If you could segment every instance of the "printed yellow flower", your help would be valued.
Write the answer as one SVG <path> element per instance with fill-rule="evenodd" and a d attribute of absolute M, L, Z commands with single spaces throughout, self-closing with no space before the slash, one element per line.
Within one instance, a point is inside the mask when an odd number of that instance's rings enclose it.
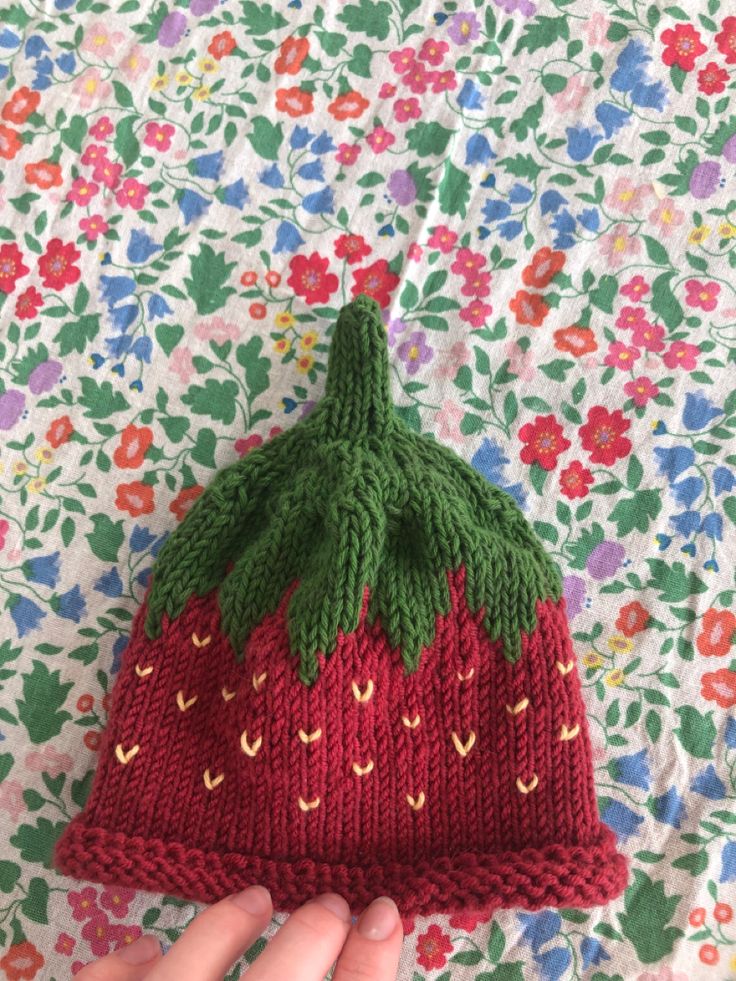
<path fill-rule="evenodd" d="M 584 655 L 582 659 L 585 666 L 589 668 L 597 668 L 603 665 L 604 661 L 603 657 L 598 653 L 594 651 L 590 651 Z"/>
<path fill-rule="evenodd" d="M 311 350 L 318 341 L 318 334 L 314 331 L 309 331 L 301 337 L 300 346 L 303 350 Z"/>
<path fill-rule="evenodd" d="M 291 341 L 286 338 L 280 338 L 274 342 L 273 348 L 276 353 L 283 355 L 287 354 L 291 348 Z"/>
<path fill-rule="evenodd" d="M 618 686 L 622 684 L 625 677 L 622 669 L 617 668 L 607 673 L 605 680 L 606 684 L 612 687 Z"/>
<path fill-rule="evenodd" d="M 736 226 L 728 222 L 723 222 L 719 227 L 718 231 L 721 238 L 731 238 L 736 236 Z"/>
<path fill-rule="evenodd" d="M 693 228 L 688 238 L 689 244 L 701 244 L 709 237 L 711 230 L 708 226 L 701 225 Z"/>
<path fill-rule="evenodd" d="M 181 69 L 176 73 L 175 78 L 176 82 L 180 85 L 185 85 L 193 83 L 193 76 L 184 69 Z"/>
<path fill-rule="evenodd" d="M 634 644 L 632 640 L 622 635 L 615 635 L 608 639 L 608 643 L 609 649 L 614 653 L 630 653 L 633 649 Z"/>
<path fill-rule="evenodd" d="M 209 98 L 210 94 L 210 90 L 208 86 L 203 85 L 196 89 L 194 93 L 194 98 L 199 101 L 203 101 Z"/>
<path fill-rule="evenodd" d="M 208 73 L 216 72 L 219 68 L 217 61 L 212 56 L 205 56 L 199 60 L 198 65 L 201 72 Z"/>
<path fill-rule="evenodd" d="M 36 454 L 35 455 L 37 460 L 42 463 L 50 463 L 53 459 L 53 452 L 49 446 L 42 446 L 36 450 Z"/>
<path fill-rule="evenodd" d="M 287 329 L 292 327 L 296 321 L 294 317 L 289 311 L 283 311 L 275 315 L 275 322 L 276 326 L 282 329 Z"/>
<path fill-rule="evenodd" d="M 32 493 L 39 493 L 44 487 L 46 483 L 46 479 L 42 477 L 35 477 L 30 480 L 27 485 L 28 491 Z"/>
<path fill-rule="evenodd" d="M 151 83 L 151 89 L 155 91 L 159 91 L 163 89 L 168 85 L 169 79 L 166 74 L 162 74 L 154 77 Z"/>
<path fill-rule="evenodd" d="M 310 371 L 314 364 L 314 358 L 310 355 L 304 355 L 297 360 L 296 363 L 297 370 L 301 373 L 305 374 Z"/>
<path fill-rule="evenodd" d="M 21 475 L 25 474 L 28 470 L 28 466 L 26 462 L 22 461 L 16 461 L 13 467 L 13 471 L 15 475 Z"/>

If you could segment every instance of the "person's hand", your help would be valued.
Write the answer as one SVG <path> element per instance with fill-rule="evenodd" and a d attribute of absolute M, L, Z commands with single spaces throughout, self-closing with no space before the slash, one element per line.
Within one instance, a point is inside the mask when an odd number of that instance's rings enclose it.
<path fill-rule="evenodd" d="M 329 893 L 308 902 L 293 913 L 246 972 L 247 981 L 321 981 L 337 959 L 333 981 L 395 981 L 403 937 L 402 925 L 395 904 L 387 897 L 376 899 L 352 926 L 349 906 L 340 895 Z M 257 885 L 215 904 L 196 917 L 164 957 L 157 939 L 147 935 L 84 968 L 75 976 L 77 981 L 220 981 L 269 924 L 272 914 L 271 897 L 266 889 Z"/>

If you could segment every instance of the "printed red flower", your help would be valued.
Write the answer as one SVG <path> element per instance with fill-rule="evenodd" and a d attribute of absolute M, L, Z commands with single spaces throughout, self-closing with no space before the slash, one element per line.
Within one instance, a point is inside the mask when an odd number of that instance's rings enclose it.
<path fill-rule="evenodd" d="M 281 274 L 274 270 L 270 270 L 265 274 L 264 278 L 267 284 L 272 287 L 276 287 L 280 284 L 281 280 Z"/>
<path fill-rule="evenodd" d="M 445 966 L 447 960 L 446 955 L 452 952 L 453 948 L 449 935 L 445 934 L 436 923 L 431 923 L 426 933 L 420 935 L 417 939 L 416 947 L 417 955 L 417 963 L 426 970 L 437 970 Z"/>
<path fill-rule="evenodd" d="M 5 547 L 7 534 L 10 528 L 10 523 L 4 518 L 0 520 L 0 551 Z"/>
<path fill-rule="evenodd" d="M 390 295 L 399 283 L 399 276 L 390 270 L 387 260 L 379 259 L 369 266 L 353 272 L 353 284 L 351 292 L 354 297 L 362 293 L 375 299 L 382 309 L 388 307 L 391 299 Z"/>
<path fill-rule="evenodd" d="M 669 67 L 675 65 L 687 72 L 694 70 L 695 59 L 704 53 L 707 49 L 701 40 L 700 35 L 691 24 L 678 23 L 675 27 L 666 29 L 660 36 L 661 42 L 666 46 L 662 53 L 662 62 Z"/>
<path fill-rule="evenodd" d="M 278 56 L 274 65 L 274 69 L 277 74 L 297 74 L 309 52 L 309 39 L 303 38 L 289 37 L 283 41 L 280 47 Z"/>
<path fill-rule="evenodd" d="M 243 457 L 253 450 L 262 445 L 264 441 L 262 436 L 258 433 L 254 433 L 245 438 L 240 438 L 235 441 L 234 448 L 239 457 Z"/>
<path fill-rule="evenodd" d="M 288 89 L 280 89 L 276 90 L 276 110 L 287 113 L 290 117 L 295 118 L 311 113 L 313 110 L 313 97 L 311 92 L 304 91 L 298 87 L 292 87 Z"/>
<path fill-rule="evenodd" d="M 76 944 L 76 940 L 68 934 L 64 932 L 61 932 L 58 937 L 54 949 L 58 952 L 67 956 L 71 956 L 74 950 Z"/>
<path fill-rule="evenodd" d="M 85 924 L 80 935 L 89 942 L 90 949 L 93 955 L 98 958 L 107 955 L 110 951 L 113 938 L 111 934 L 111 925 L 106 913 L 97 910 L 94 914 Z"/>
<path fill-rule="evenodd" d="M 67 901 L 71 908 L 73 918 L 77 921 L 82 921 L 88 919 L 98 911 L 97 902 L 97 891 L 91 886 L 86 886 L 79 891 L 71 890 L 67 893 Z"/>
<path fill-rule="evenodd" d="M 562 270 L 565 264 L 565 254 L 561 251 L 554 251 L 548 247 L 544 247 L 535 253 L 530 264 L 523 269 L 522 280 L 525 285 L 538 289 L 542 289 L 549 285 L 555 275 Z"/>
<path fill-rule="evenodd" d="M 638 301 L 650 291 L 650 286 L 641 275 L 636 275 L 624 285 L 620 287 L 620 293 L 626 296 L 633 301 Z"/>
<path fill-rule="evenodd" d="M 46 190 L 52 187 L 61 186 L 62 182 L 62 175 L 61 168 L 58 164 L 45 161 L 26 163 L 24 170 L 26 183 L 37 186 L 42 190 Z"/>
<path fill-rule="evenodd" d="M 729 610 L 718 610 L 711 608 L 706 611 L 703 618 L 701 630 L 696 639 L 696 646 L 700 655 L 723 657 L 728 653 L 736 635 L 736 616 Z"/>
<path fill-rule="evenodd" d="M 698 87 L 701 92 L 707 95 L 719 94 L 725 90 L 725 86 L 729 79 L 729 73 L 715 62 L 711 61 L 702 69 L 698 72 Z"/>
<path fill-rule="evenodd" d="M 45 435 L 45 439 L 53 448 L 57 448 L 69 440 L 74 431 L 74 428 L 68 415 L 65 415 L 52 421 Z"/>
<path fill-rule="evenodd" d="M 725 60 L 727 64 L 736 64 L 736 16 L 728 16 L 723 21 L 721 27 L 721 31 L 714 37 L 719 51 L 725 56 Z"/>
<path fill-rule="evenodd" d="M 249 314 L 252 319 L 257 320 L 261 320 L 265 318 L 267 311 L 265 304 L 253 302 L 249 307 Z"/>
<path fill-rule="evenodd" d="M 692 909 L 688 917 L 689 924 L 694 927 L 700 927 L 705 923 L 706 915 L 706 911 L 702 906 Z"/>
<path fill-rule="evenodd" d="M 593 483 L 594 479 L 592 474 L 581 462 L 576 460 L 561 472 L 560 477 L 560 486 L 562 494 L 569 499 L 580 498 L 586 497 L 589 492 L 589 485 Z"/>
<path fill-rule="evenodd" d="M 117 467 L 122 468 L 134 469 L 140 467 L 144 461 L 145 454 L 153 442 L 153 431 L 148 427 L 137 427 L 132 423 L 127 425 L 122 432 L 120 445 L 116 448 L 113 454 L 113 461 Z"/>
<path fill-rule="evenodd" d="M 357 161 L 362 148 L 358 145 L 350 145 L 342 142 L 338 147 L 335 157 L 338 162 L 346 167 L 352 165 Z"/>
<path fill-rule="evenodd" d="M 53 238 L 47 244 L 46 250 L 38 261 L 39 272 L 43 286 L 57 290 L 76 283 L 80 277 L 80 270 L 74 263 L 80 258 L 80 253 L 72 242 L 64 244 L 59 238 Z"/>
<path fill-rule="evenodd" d="M 712 966 L 718 963 L 720 956 L 717 947 L 709 943 L 701 945 L 698 952 L 699 959 L 705 964 Z"/>
<path fill-rule="evenodd" d="M 646 629 L 650 618 L 649 611 L 637 601 L 632 601 L 621 608 L 618 616 L 615 622 L 616 629 L 626 637 L 632 637 Z"/>
<path fill-rule="evenodd" d="M 563 430 L 554 415 L 542 416 L 538 415 L 533 423 L 526 423 L 519 431 L 518 435 L 520 440 L 526 444 L 521 450 L 520 457 L 523 463 L 530 464 L 537 463 L 543 470 L 552 471 L 557 465 L 559 455 L 571 446 L 570 442 L 564 437 Z"/>
<path fill-rule="evenodd" d="M 715 904 L 713 912 L 714 918 L 718 923 L 725 924 L 731 921 L 733 917 L 733 909 L 731 905 L 723 902 L 719 902 Z"/>
<path fill-rule="evenodd" d="M 15 130 L 4 125 L 0 125 L 0 158 L 11 160 L 15 157 L 20 150 L 22 146 L 19 133 Z"/>
<path fill-rule="evenodd" d="M 167 123 L 162 124 L 152 121 L 146 124 L 145 131 L 144 144 L 157 150 L 162 152 L 166 151 L 170 148 L 172 139 L 175 133 L 175 127 Z"/>
<path fill-rule="evenodd" d="M 79 697 L 76 704 L 77 710 L 83 713 L 86 713 L 92 710 L 94 703 L 94 698 L 91 694 L 85 693 Z"/>
<path fill-rule="evenodd" d="M 362 96 L 359 92 L 352 90 L 333 100 L 328 106 L 328 111 L 336 120 L 341 121 L 348 119 L 354 119 L 360 117 L 369 105 L 369 101 Z"/>
<path fill-rule="evenodd" d="M 594 332 L 591 329 L 575 325 L 561 328 L 554 332 L 555 348 L 560 351 L 571 354 L 575 357 L 580 357 L 585 354 L 594 352 L 598 347 Z"/>
<path fill-rule="evenodd" d="M 361 235 L 346 234 L 339 237 L 335 243 L 335 254 L 337 258 L 343 258 L 347 260 L 348 264 L 354 264 L 359 262 L 365 257 L 371 253 L 372 250 Z"/>
<path fill-rule="evenodd" d="M 630 427 L 630 420 L 624 417 L 622 411 L 618 409 L 611 413 L 604 406 L 595 406 L 588 410 L 586 423 L 580 427 L 579 432 L 583 448 L 589 452 L 591 462 L 610 466 L 618 459 L 624 458 L 631 452 L 632 446 L 631 441 L 623 435 Z"/>
<path fill-rule="evenodd" d="M 509 302 L 509 308 L 515 315 L 517 323 L 521 325 L 541 326 L 550 309 L 542 297 L 524 290 L 519 290 Z"/>
<path fill-rule="evenodd" d="M 90 751 L 95 752 L 99 750 L 102 741 L 100 732 L 88 730 L 84 736 L 83 741 L 85 745 Z"/>
<path fill-rule="evenodd" d="M 441 64 L 444 56 L 450 48 L 446 41 L 429 38 L 423 43 L 419 53 L 419 58 L 436 67 Z"/>
<path fill-rule="evenodd" d="M 293 289 L 296 295 L 304 298 L 307 304 L 326 303 L 339 286 L 339 281 L 336 275 L 328 272 L 329 258 L 320 256 L 318 252 L 312 252 L 311 256 L 297 255 L 292 258 L 289 264 L 291 274 L 287 280 L 287 284 Z"/>
<path fill-rule="evenodd" d="M 37 108 L 40 102 L 40 93 L 32 90 L 26 86 L 22 86 L 14 91 L 9 99 L 3 106 L 0 116 L 5 121 L 21 126 Z"/>
<path fill-rule="evenodd" d="M 449 923 L 450 927 L 468 932 L 473 932 L 480 924 L 488 922 L 492 916 L 488 913 L 473 911 L 465 911 L 453 914 L 449 919 Z"/>
<path fill-rule="evenodd" d="M 656 397 L 659 393 L 659 387 L 648 378 L 644 376 L 640 376 L 627 382 L 624 386 L 624 392 L 631 398 L 637 407 L 643 407 L 651 399 Z"/>
<path fill-rule="evenodd" d="M 28 273 L 29 269 L 23 264 L 23 256 L 15 242 L 5 243 L 0 247 L 0 291 L 7 294 L 13 292 L 17 280 Z"/>
<path fill-rule="evenodd" d="M 472 276 L 468 276 L 465 280 L 461 288 L 461 292 L 463 296 L 479 297 L 484 297 L 490 294 L 491 273 L 487 271 L 481 271 Z"/>
<path fill-rule="evenodd" d="M 633 329 L 642 324 L 648 324 L 646 308 L 638 306 L 624 306 L 620 311 L 615 323 L 618 328 L 625 329 Z"/>
<path fill-rule="evenodd" d="M 665 349 L 664 336 L 665 332 L 663 326 L 656 324 L 652 324 L 646 321 L 642 321 L 635 326 L 632 332 L 632 339 L 634 344 L 651 352 L 660 352 Z"/>
<path fill-rule="evenodd" d="M 416 61 L 412 63 L 404 74 L 402 80 L 414 94 L 422 94 L 426 92 L 428 87 L 436 78 L 436 72 L 427 70 L 423 64 Z"/>
<path fill-rule="evenodd" d="M 117 191 L 115 197 L 117 204 L 121 207 L 129 206 L 137 211 L 143 208 L 145 204 L 145 197 L 149 193 L 149 189 L 147 185 L 143 184 L 134 178 L 128 177 L 123 182 L 121 186 Z"/>
<path fill-rule="evenodd" d="M 80 160 L 83 165 L 87 166 L 89 165 L 94 166 L 104 160 L 107 160 L 108 149 L 106 146 L 98 144 L 91 144 L 86 147 L 81 156 Z"/>
<path fill-rule="evenodd" d="M 169 504 L 169 509 L 176 517 L 177 521 L 182 521 L 186 516 L 191 507 L 204 490 L 204 487 L 200 485 L 193 485 L 180 491 L 175 499 Z"/>
<path fill-rule="evenodd" d="M 484 326 L 493 309 L 491 304 L 484 303 L 482 299 L 476 298 L 469 304 L 460 310 L 460 319 L 469 324 L 474 330 Z"/>
<path fill-rule="evenodd" d="M 128 915 L 128 908 L 135 895 L 135 890 L 131 888 L 108 886 L 101 891 L 99 903 L 105 909 L 110 911 L 114 917 L 122 918 Z"/>
<path fill-rule="evenodd" d="M 30 941 L 25 940 L 10 947 L 6 954 L 0 960 L 0 966 L 9 981 L 31 981 L 43 966 L 45 962 L 44 957 Z"/>
<path fill-rule="evenodd" d="M 140 481 L 135 481 L 127 484 L 119 484 L 116 489 L 116 495 L 115 504 L 118 510 L 127 511 L 133 518 L 144 514 L 152 513 L 154 509 L 154 488 Z"/>
<path fill-rule="evenodd" d="M 232 53 L 236 46 L 235 40 L 232 34 L 226 30 L 215 35 L 209 45 L 207 51 L 218 61 Z"/>
<path fill-rule="evenodd" d="M 448 69 L 441 72 L 436 72 L 430 73 L 432 82 L 432 92 L 437 93 L 449 90 L 454 90 L 457 85 L 457 78 L 454 70 Z"/>

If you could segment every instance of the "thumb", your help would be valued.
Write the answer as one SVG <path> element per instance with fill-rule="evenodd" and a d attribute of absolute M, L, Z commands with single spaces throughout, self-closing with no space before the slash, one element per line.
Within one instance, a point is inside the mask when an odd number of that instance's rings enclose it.
<path fill-rule="evenodd" d="M 75 981 L 138 981 L 144 979 L 161 958 L 161 950 L 158 940 L 150 935 L 144 935 L 99 960 L 86 965 L 75 977 Z"/>

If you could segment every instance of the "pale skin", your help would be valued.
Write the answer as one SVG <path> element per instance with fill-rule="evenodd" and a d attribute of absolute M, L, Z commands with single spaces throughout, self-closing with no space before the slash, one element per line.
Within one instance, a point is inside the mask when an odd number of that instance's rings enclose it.
<path fill-rule="evenodd" d="M 332 981 L 396 981 L 403 931 L 397 908 L 389 897 L 375 899 L 353 924 L 347 902 L 336 893 L 327 893 L 308 902 L 292 913 L 244 975 L 250 981 L 322 981 L 330 967 L 337 961 Z M 176 943 L 163 956 L 156 937 L 144 935 L 132 943 L 87 966 L 76 975 L 76 981 L 179 981 L 221 981 L 234 964 L 270 924 L 273 910 L 270 894 L 263 886 L 255 885 L 208 908 L 193 920 Z"/>

